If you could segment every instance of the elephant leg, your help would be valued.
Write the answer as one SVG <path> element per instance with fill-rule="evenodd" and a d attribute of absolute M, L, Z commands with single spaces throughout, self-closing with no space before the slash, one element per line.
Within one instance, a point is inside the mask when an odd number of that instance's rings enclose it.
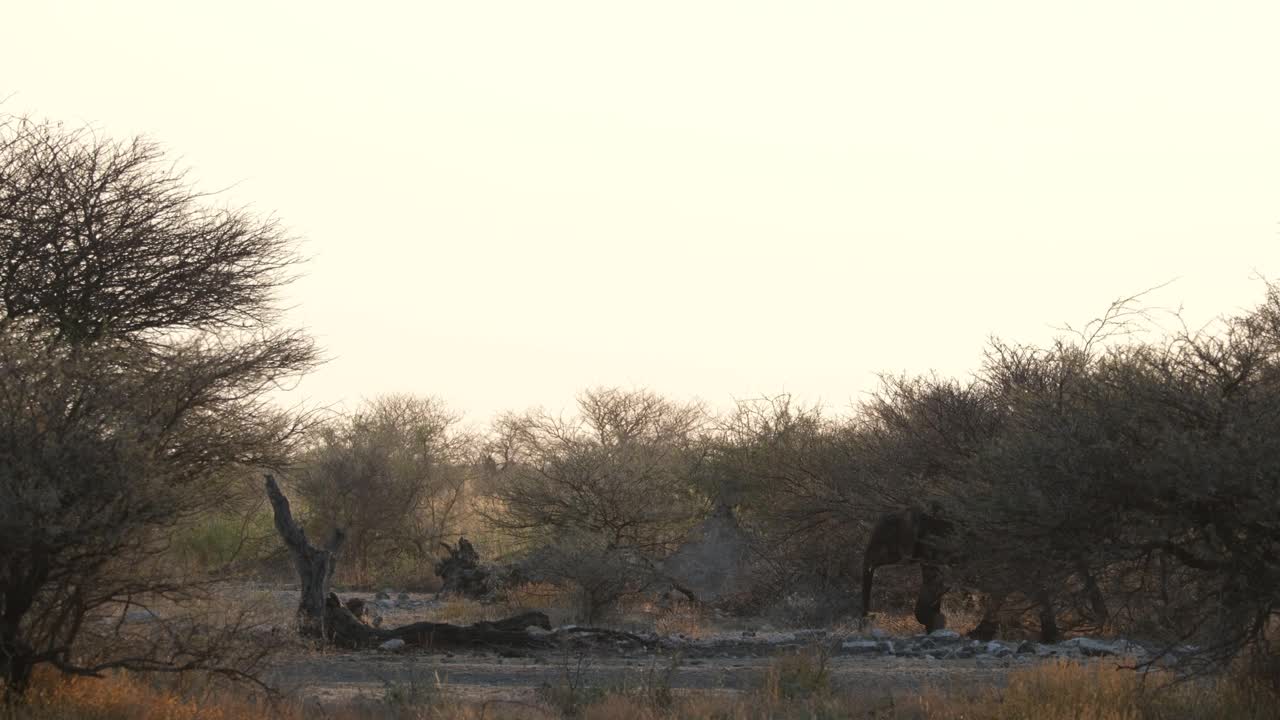
<path fill-rule="evenodd" d="M 862 590 L 862 601 L 861 616 L 865 618 L 868 614 L 870 610 L 870 606 L 873 582 L 874 572 L 876 568 L 875 564 L 864 563 Z"/>
<path fill-rule="evenodd" d="M 942 570 L 939 566 L 928 564 L 922 564 L 922 581 L 915 609 L 915 617 L 925 628 L 927 633 L 946 627 L 946 616 L 941 612 L 942 601 L 947 589 Z"/>
<path fill-rule="evenodd" d="M 1048 644 L 1053 644 L 1061 641 L 1061 634 L 1057 624 L 1052 599 L 1047 589 L 1041 588 L 1037 593 L 1037 601 L 1040 607 L 1039 619 L 1040 625 L 1041 642 Z"/>
<path fill-rule="evenodd" d="M 1076 563 L 1078 573 L 1082 579 L 1092 614 L 1091 620 L 1100 626 L 1105 625 L 1108 619 L 1108 610 L 1105 598 L 1086 560 L 1079 558 Z"/>
<path fill-rule="evenodd" d="M 970 638 L 986 642 L 993 640 L 998 634 L 1000 625 L 999 615 L 1003 602 L 987 595 L 983 604 L 983 615 L 981 621 L 967 634 Z"/>

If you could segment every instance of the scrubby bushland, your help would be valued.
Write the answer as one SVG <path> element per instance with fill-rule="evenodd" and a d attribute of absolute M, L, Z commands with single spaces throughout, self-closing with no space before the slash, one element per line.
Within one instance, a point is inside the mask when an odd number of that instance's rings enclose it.
<path fill-rule="evenodd" d="M 565 419 L 539 411 L 503 416 L 497 421 L 488 450 L 487 492 L 481 513 L 492 527 L 518 538 L 532 551 L 528 570 L 542 579 L 571 583 L 582 589 L 587 614 L 594 615 L 615 598 L 644 587 L 652 575 L 641 570 L 671 551 L 684 532 L 709 506 L 696 481 L 705 453 L 699 438 L 707 419 L 702 406 L 676 404 L 646 390 L 595 389 L 579 396 L 577 417 Z"/>
<path fill-rule="evenodd" d="M 821 408 L 799 406 L 786 396 L 739 402 L 735 410 L 720 420 L 708 445 L 708 476 L 715 493 L 737 508 L 740 523 L 753 539 L 756 568 L 755 587 L 740 610 L 761 609 L 766 602 L 798 592 L 822 598 L 816 607 L 820 614 L 842 609 L 850 597 L 851 579 L 856 576 L 856 556 L 848 550 L 858 545 L 875 512 L 869 507 L 886 500 L 878 496 L 879 484 L 866 483 L 855 457 L 857 438 L 849 421 L 824 414 Z"/>
<path fill-rule="evenodd" d="M 1280 441 L 1274 429 L 1280 426 L 1280 293 L 1271 286 L 1262 306 L 1199 333 L 1180 331 L 1155 342 L 1130 340 L 1102 349 L 1086 342 L 1043 350 L 996 346 L 984 375 L 1005 406 L 1005 417 L 999 437 L 976 455 L 969 475 L 968 492 L 953 499 L 974 521 L 974 533 L 988 539 L 988 571 L 1013 577 L 1037 573 L 1059 590 L 1062 608 L 1096 624 L 1109 621 L 1175 642 L 1200 645 L 1203 659 L 1220 665 L 1248 646 L 1265 643 L 1280 611 Z"/>
<path fill-rule="evenodd" d="M 1199 333 L 1141 334 L 1133 299 L 1120 303 L 1086 332 L 1041 348 L 993 342 L 982 370 L 968 383 L 931 378 L 892 379 L 867 407 L 859 460 L 885 484 L 911 488 L 916 499 L 937 502 L 957 526 L 951 552 L 963 559 L 960 578 L 1003 598 L 1050 604 L 1067 628 L 1121 630 L 1200 647 L 1200 658 L 1219 667 L 1249 646 L 1264 645 L 1280 611 L 1280 484 L 1280 443 L 1274 431 L 1280 418 L 1280 299 L 1272 286 L 1262 306 Z"/>
<path fill-rule="evenodd" d="M 197 589 L 161 559 L 174 530 L 216 506 L 235 467 L 283 464 L 297 436 L 300 419 L 269 404 L 265 394 L 314 365 L 317 355 L 310 338 L 278 327 L 273 297 L 296 260 L 289 238 L 275 223 L 238 210 L 217 208 L 186 184 L 154 145 L 142 140 L 123 143 L 10 117 L 0 120 L 0 276 L 0 621 L 0 676 L 8 693 L 22 693 L 34 667 L 47 664 L 67 673 L 96 674 L 115 667 L 165 671 L 208 667 L 236 673 L 252 658 L 228 656 L 235 626 L 212 625 L 181 610 Z M 173 622 L 135 624 L 118 622 L 128 611 L 165 602 Z"/>
<path fill-rule="evenodd" d="M 852 595 L 857 559 L 878 514 L 912 504 L 936 506 L 958 528 L 947 551 L 959 560 L 951 581 L 985 590 L 1012 613 L 1047 602 L 1066 630 L 1117 630 L 1201 647 L 1201 658 L 1219 666 L 1250 646 L 1271 642 L 1280 606 L 1280 465 L 1280 291 L 1270 286 L 1261 306 L 1198 332 L 1162 332 L 1134 298 L 1119 302 L 1099 321 L 1044 348 L 993 341 L 980 371 L 965 381 L 934 376 L 885 378 L 879 392 L 845 417 L 829 417 L 817 408 L 795 407 L 785 398 L 745 403 L 725 420 L 708 453 L 708 475 L 730 489 L 746 525 L 755 533 L 769 588 L 791 587 L 828 599 L 835 612 Z"/>
<path fill-rule="evenodd" d="M 232 493 L 216 507 L 178 528 L 172 537 L 170 553 L 178 568 L 197 573 L 221 573 L 225 575 L 256 574 L 277 555 L 281 556 L 269 509 L 262 503 L 251 504 L 242 500 L 237 493 Z"/>
<path fill-rule="evenodd" d="M 349 416 L 338 417 L 316 430 L 293 475 L 293 485 L 308 507 L 308 521 L 318 538 L 339 527 L 347 534 L 340 577 L 361 586 L 380 581 L 419 584 L 432 580 L 437 547 L 443 540 L 456 538 L 467 507 L 468 486 L 475 471 L 476 451 L 475 438 L 459 426 L 460 418 L 437 399 L 394 394 L 375 399 Z"/>

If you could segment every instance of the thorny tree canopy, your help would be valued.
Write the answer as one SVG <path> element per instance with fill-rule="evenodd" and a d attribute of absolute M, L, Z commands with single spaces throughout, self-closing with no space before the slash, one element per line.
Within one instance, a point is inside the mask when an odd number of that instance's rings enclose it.
<path fill-rule="evenodd" d="M 273 296 L 294 256 L 278 227 L 243 212 L 212 208 L 165 162 L 156 146 L 143 140 L 121 143 L 22 119 L 0 119 L 0 441 L 0 674 L 10 689 L 20 691 L 33 666 L 48 662 L 67 672 L 94 673 L 112 667 L 163 669 L 228 666 L 214 646 L 192 647 L 182 632 L 142 638 L 124 625 L 104 622 L 130 606 L 187 597 L 189 589 L 154 559 L 163 548 L 166 531 L 218 498 L 229 468 L 281 463 L 297 434 L 299 418 L 271 407 L 264 394 L 314 365 L 318 357 L 309 337 L 274 327 Z"/>

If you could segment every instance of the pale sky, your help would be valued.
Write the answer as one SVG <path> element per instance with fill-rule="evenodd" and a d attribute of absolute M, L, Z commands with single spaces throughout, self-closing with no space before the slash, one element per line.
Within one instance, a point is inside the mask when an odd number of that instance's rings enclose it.
<path fill-rule="evenodd" d="M 148 135 L 170 149 L 204 190 L 228 187 L 226 201 L 277 214 L 302 240 L 306 276 L 286 291 L 290 322 L 310 329 L 332 358 L 291 396 L 348 407 L 383 392 L 434 393 L 481 425 L 500 409 L 569 408 L 577 391 L 593 385 L 646 386 L 677 399 L 702 398 L 713 406 L 781 391 L 841 409 L 875 387 L 878 371 L 963 374 L 975 368 L 988 335 L 1044 343 L 1063 322 L 1086 322 L 1116 297 L 1177 278 L 1155 301 L 1185 306 L 1193 320 L 1250 307 L 1263 297 L 1255 275 L 1280 276 L 1280 2 L 990 2 L 558 2 L 60 2 L 9 2 L 0 42 L 0 109 L 93 126 L 112 136 Z"/>

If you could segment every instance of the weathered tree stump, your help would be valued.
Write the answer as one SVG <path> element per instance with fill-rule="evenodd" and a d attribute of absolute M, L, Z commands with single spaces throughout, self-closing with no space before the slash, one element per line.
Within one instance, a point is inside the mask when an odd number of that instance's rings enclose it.
<path fill-rule="evenodd" d="M 354 649 L 375 647 L 389 640 L 400 639 L 408 646 L 430 649 L 456 649 L 480 647 L 513 648 L 547 648 L 554 644 L 549 636 L 528 633 L 530 625 L 550 632 L 550 619 L 541 612 L 530 612 L 497 621 L 488 621 L 462 626 L 443 623 L 421 622 L 390 629 L 371 627 L 360 620 L 349 606 L 361 607 L 360 603 L 344 604 L 329 588 L 343 536 L 337 529 L 330 541 L 323 549 L 310 545 L 302 528 L 293 517 L 288 501 L 272 476 L 266 475 L 266 491 L 273 507 L 276 528 L 293 556 L 300 580 L 301 594 L 299 607 L 300 633 L 321 637 L 335 646 Z"/>
<path fill-rule="evenodd" d="M 323 548 L 318 548 L 310 544 L 303 529 L 293 518 L 289 502 L 280 489 L 273 476 L 269 474 L 265 476 L 266 493 L 272 505 L 275 525 L 292 556 L 299 576 L 301 593 L 298 614 L 301 632 L 306 635 L 325 636 L 325 607 L 338 553 L 345 539 L 344 533 L 336 528 Z"/>
<path fill-rule="evenodd" d="M 493 574 L 492 569 L 481 565 L 479 554 L 465 537 L 460 537 L 456 547 L 452 547 L 446 543 L 440 543 L 449 554 L 437 562 L 434 569 L 443 582 L 440 592 L 444 594 L 454 594 L 473 599 L 490 599 L 494 591 Z"/>

